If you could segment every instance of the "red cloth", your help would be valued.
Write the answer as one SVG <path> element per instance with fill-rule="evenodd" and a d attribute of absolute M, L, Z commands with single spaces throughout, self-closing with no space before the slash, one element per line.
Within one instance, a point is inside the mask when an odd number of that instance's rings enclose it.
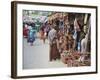
<path fill-rule="evenodd" d="M 28 30 L 29 29 L 25 28 L 24 27 L 23 32 L 24 37 L 27 37 L 28 35 Z"/>

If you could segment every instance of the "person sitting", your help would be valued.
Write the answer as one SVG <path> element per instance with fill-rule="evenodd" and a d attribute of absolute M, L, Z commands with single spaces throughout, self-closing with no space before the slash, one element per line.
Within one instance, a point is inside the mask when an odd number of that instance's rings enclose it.
<path fill-rule="evenodd" d="M 84 37 L 81 41 L 81 53 L 82 53 L 86 52 L 88 39 L 88 33 L 87 35 L 86 33 L 85 38 Z"/>

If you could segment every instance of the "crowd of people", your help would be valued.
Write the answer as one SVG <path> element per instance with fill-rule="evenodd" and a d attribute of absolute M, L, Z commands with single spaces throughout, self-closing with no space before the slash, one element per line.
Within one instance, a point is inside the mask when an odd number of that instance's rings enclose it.
<path fill-rule="evenodd" d="M 78 22 L 78 20 L 76 16 L 73 23 L 73 25 L 71 25 L 69 21 L 68 16 L 62 17 L 59 18 L 59 16 L 55 18 L 55 19 L 51 21 L 50 20 L 48 24 L 49 24 L 51 29 L 50 30 L 48 34 L 48 39 L 50 43 L 50 61 L 58 59 L 60 59 L 60 54 L 67 50 L 67 51 L 72 52 L 78 51 L 82 53 L 86 53 L 87 51 L 87 44 L 91 42 L 88 42 L 89 34 L 89 32 L 85 33 L 83 27 L 84 26 L 81 26 Z"/>
<path fill-rule="evenodd" d="M 26 37 L 28 44 L 29 42 L 32 47 L 34 40 L 35 42 L 36 35 L 35 37 L 36 33 L 36 30 L 33 28 L 35 28 L 35 24 L 33 23 L 23 23 L 23 35 L 25 39 Z"/>
<path fill-rule="evenodd" d="M 41 25 L 40 26 L 39 32 L 37 32 L 41 35 L 40 36 L 39 38 L 43 40 L 43 42 L 44 44 L 46 39 L 50 40 L 49 41 L 50 49 L 50 61 L 58 59 L 60 59 L 60 54 L 64 52 L 63 51 L 67 50 L 68 51 L 79 51 L 84 53 L 85 51 L 86 53 L 86 44 L 87 46 L 86 38 L 88 41 L 88 35 L 89 37 L 88 33 L 85 33 L 83 29 L 83 25 L 82 27 L 78 22 L 77 16 L 76 18 L 75 16 L 73 24 L 74 25 L 70 24 L 68 15 L 65 16 L 63 17 L 64 16 L 60 17 L 58 15 L 55 19 L 49 20 Z M 24 30 L 23 28 L 24 32 L 23 30 L 24 37 L 27 37 L 27 42 L 29 42 L 32 46 L 33 44 L 33 43 L 35 40 L 35 35 L 36 31 L 34 29 L 35 25 L 29 24 L 24 24 Z"/>

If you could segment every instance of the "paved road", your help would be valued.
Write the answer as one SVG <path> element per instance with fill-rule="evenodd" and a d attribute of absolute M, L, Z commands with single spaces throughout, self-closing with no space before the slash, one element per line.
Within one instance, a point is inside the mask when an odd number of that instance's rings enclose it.
<path fill-rule="evenodd" d="M 24 39 L 23 44 L 23 69 L 27 69 L 42 68 L 49 68 L 54 67 L 52 68 L 57 67 L 62 67 L 67 65 L 64 64 L 59 60 L 54 61 L 50 62 L 49 59 L 49 43 L 47 39 L 45 43 L 44 44 L 42 40 L 38 39 L 36 39 L 33 45 L 34 46 L 30 46 L 30 44 L 28 44 L 26 39 Z"/>

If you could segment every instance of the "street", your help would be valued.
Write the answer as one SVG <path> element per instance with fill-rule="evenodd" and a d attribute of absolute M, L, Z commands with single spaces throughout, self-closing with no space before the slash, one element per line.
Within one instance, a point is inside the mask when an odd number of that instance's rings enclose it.
<path fill-rule="evenodd" d="M 53 68 L 62 67 L 66 67 L 66 63 L 65 65 L 62 61 L 61 63 L 61 60 L 58 60 L 50 62 L 49 59 L 49 50 L 50 52 L 49 47 L 49 42 L 46 38 L 46 42 L 44 43 L 43 44 L 43 40 L 37 39 L 34 41 L 33 46 L 29 46 L 31 45 L 28 43 L 27 44 L 27 39 L 24 38 L 23 41 L 23 69 L 29 69 L 44 68 Z"/>

